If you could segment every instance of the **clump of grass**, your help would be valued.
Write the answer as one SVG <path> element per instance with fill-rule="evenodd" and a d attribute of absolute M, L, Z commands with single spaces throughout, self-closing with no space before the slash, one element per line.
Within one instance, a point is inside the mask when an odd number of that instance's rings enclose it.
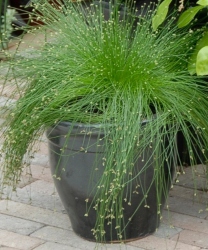
<path fill-rule="evenodd" d="M 116 5 L 109 3 L 111 9 L 108 21 L 104 17 L 102 4 L 85 5 L 56 0 L 52 5 L 45 1 L 39 1 L 34 6 L 37 11 L 34 18 L 43 20 L 45 25 L 38 28 L 38 32 L 46 33 L 46 29 L 51 31 L 51 41 L 46 40 L 44 46 L 38 50 L 31 51 L 29 58 L 17 53 L 15 57 L 10 64 L 10 71 L 17 80 L 20 97 L 15 106 L 10 110 L 6 119 L 2 153 L 4 160 L 1 170 L 2 175 L 1 182 L 2 187 L 9 185 L 15 188 L 19 182 L 24 166 L 25 160 L 31 156 L 34 142 L 48 127 L 53 126 L 62 121 L 70 121 L 71 123 L 100 124 L 106 135 L 104 159 L 105 170 L 97 186 L 96 194 L 93 203 L 89 205 L 88 209 L 96 209 L 97 217 L 96 225 L 92 230 L 97 241 L 105 241 L 105 221 L 115 221 L 118 238 L 121 242 L 125 236 L 125 229 L 127 222 L 123 222 L 123 197 L 131 205 L 132 188 L 127 188 L 140 173 L 135 173 L 134 168 L 135 162 L 144 155 L 145 149 L 153 147 L 152 156 L 154 160 L 154 178 L 158 192 L 158 214 L 161 210 L 161 193 L 165 193 L 161 169 L 164 164 L 168 164 L 171 169 L 173 163 L 177 166 L 175 158 L 177 154 L 177 148 L 176 137 L 179 130 L 183 132 L 187 145 L 191 164 L 195 165 L 194 144 L 199 147 L 206 159 L 208 139 L 207 111 L 208 107 L 207 84 L 204 79 L 196 76 L 190 76 L 187 70 L 187 62 L 193 47 L 198 37 L 198 33 L 190 33 L 186 30 L 178 30 L 171 24 L 175 21 L 171 17 L 162 28 L 154 32 L 151 27 L 152 11 L 146 11 L 143 17 L 138 17 L 135 10 L 129 11 L 127 7 L 125 13 L 121 13 Z M 148 159 L 144 164 L 143 171 L 153 166 Z M 164 144 L 164 138 L 168 139 L 169 145 Z M 148 193 L 148 189 L 144 194 L 144 200 Z M 114 230 L 110 225 L 108 230 Z"/>

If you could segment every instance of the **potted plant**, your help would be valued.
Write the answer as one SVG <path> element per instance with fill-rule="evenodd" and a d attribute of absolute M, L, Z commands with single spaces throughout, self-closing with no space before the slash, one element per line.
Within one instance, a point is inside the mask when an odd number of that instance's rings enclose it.
<path fill-rule="evenodd" d="M 47 38 L 47 29 L 52 32 L 42 48 L 30 52 L 29 56 L 16 53 L 9 65 L 9 70 L 17 83 L 16 91 L 21 95 L 15 105 L 9 108 L 4 125 L 4 143 L 1 151 L 4 161 L 1 167 L 1 183 L 2 189 L 9 185 L 15 189 L 23 171 L 34 152 L 33 144 L 46 130 L 49 141 L 51 169 L 57 189 L 72 222 L 72 226 L 76 233 L 87 239 L 103 242 L 110 241 L 118 242 L 146 236 L 154 231 L 158 227 L 163 206 L 168 194 L 174 172 L 177 172 L 178 154 L 177 136 L 179 129 L 186 139 L 191 165 L 195 163 L 193 152 L 195 143 L 199 146 L 203 154 L 206 153 L 208 140 L 208 126 L 206 119 L 208 104 L 205 82 L 203 78 L 190 75 L 187 70 L 187 62 L 200 32 L 190 33 L 185 30 L 179 30 L 173 24 L 174 20 L 170 18 L 161 29 L 154 31 L 152 27 L 153 11 L 145 11 L 144 16 L 138 16 L 135 9 L 129 9 L 126 3 L 123 8 L 118 3 L 95 2 L 91 4 L 75 3 L 58 0 L 54 1 L 38 1 L 34 4 L 36 19 L 44 20 L 45 25 L 38 28 L 38 32 L 44 32 Z M 189 130 L 195 131 L 194 137 L 190 135 Z"/>

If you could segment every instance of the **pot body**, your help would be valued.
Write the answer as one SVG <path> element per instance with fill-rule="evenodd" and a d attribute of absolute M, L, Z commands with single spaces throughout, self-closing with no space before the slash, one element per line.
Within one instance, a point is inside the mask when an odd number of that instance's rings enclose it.
<path fill-rule="evenodd" d="M 94 190 L 105 169 L 102 165 L 103 151 L 103 146 L 102 139 L 104 135 L 98 126 L 90 126 L 79 124 L 71 128 L 70 123 L 63 122 L 52 128 L 48 128 L 47 135 L 49 142 L 49 156 L 52 175 L 56 176 L 54 179 L 57 190 L 71 221 L 72 227 L 77 234 L 86 239 L 94 241 L 95 240 L 91 230 L 94 228 L 96 220 L 96 211 L 92 208 L 89 212 L 87 217 L 85 216 L 86 212 L 86 199 L 89 199 L 89 204 L 93 199 Z M 153 179 L 154 173 L 154 166 L 152 154 L 152 149 L 148 148 L 144 153 L 143 160 L 151 160 L 151 166 L 138 175 L 132 183 L 132 191 L 140 186 L 138 192 L 131 192 L 131 206 L 125 201 L 123 205 L 124 209 L 124 223 L 130 222 L 126 225 L 124 238 L 127 240 L 131 240 L 146 236 L 154 232 L 159 225 L 161 215 L 158 212 L 158 200 L 156 184 Z M 169 165 L 162 165 L 163 179 L 163 187 L 160 194 L 161 204 L 160 209 L 163 207 L 169 190 L 174 167 L 170 169 Z M 105 229 L 106 233 L 105 238 L 106 241 L 117 241 L 117 230 L 110 230 L 106 222 Z M 134 167 L 135 173 L 139 173 L 144 166 L 144 162 L 139 158 Z M 148 195 L 144 200 L 144 195 L 150 187 Z M 70 129 L 72 129 L 69 139 L 67 136 Z M 115 228 L 116 224 L 111 227 Z"/>

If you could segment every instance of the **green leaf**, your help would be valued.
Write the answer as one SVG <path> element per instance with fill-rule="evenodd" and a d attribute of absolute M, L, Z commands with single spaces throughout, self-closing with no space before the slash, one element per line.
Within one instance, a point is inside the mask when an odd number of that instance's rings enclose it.
<path fill-rule="evenodd" d="M 194 7 L 189 9 L 183 12 L 180 16 L 177 24 L 179 28 L 185 27 L 187 25 L 193 20 L 195 16 L 200 10 L 204 8 L 204 6 L 196 6 Z"/>
<path fill-rule="evenodd" d="M 197 1 L 197 4 L 203 6 L 208 6 L 208 0 L 201 0 Z"/>
<path fill-rule="evenodd" d="M 157 11 L 155 15 L 152 19 L 152 26 L 154 31 L 156 31 L 159 26 L 160 25 L 162 24 L 166 17 L 168 12 L 169 6 L 172 1 L 173 0 L 164 0 L 158 7 Z"/>
<path fill-rule="evenodd" d="M 203 47 L 198 53 L 197 56 L 196 67 L 196 71 L 197 75 L 208 75 L 208 46 Z"/>
<path fill-rule="evenodd" d="M 203 36 L 197 43 L 193 53 L 189 61 L 188 68 L 188 70 L 191 75 L 196 74 L 196 62 L 198 53 L 203 47 L 208 46 L 208 31 L 206 31 Z"/>

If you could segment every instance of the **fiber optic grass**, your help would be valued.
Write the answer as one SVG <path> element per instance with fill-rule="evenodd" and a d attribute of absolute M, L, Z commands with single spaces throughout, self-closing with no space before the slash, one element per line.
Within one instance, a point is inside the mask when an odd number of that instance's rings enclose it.
<path fill-rule="evenodd" d="M 156 6 L 150 6 L 148 11 L 144 12 L 142 16 L 137 16 L 136 10 L 125 7 L 122 13 L 118 9 L 118 5 L 109 3 L 110 11 L 108 21 L 104 15 L 104 6 L 98 2 L 87 4 L 56 0 L 52 5 L 45 1 L 35 1 L 34 21 L 40 19 L 46 24 L 30 32 L 42 32 L 46 34 L 46 29 L 52 32 L 49 43 L 46 36 L 45 46 L 40 49 L 32 51 L 30 57 L 25 57 L 18 53 L 9 64 L 10 72 L 17 81 L 17 88 L 21 96 L 14 107 L 9 112 L 5 122 L 4 143 L 2 150 L 4 158 L 4 163 L 1 167 L 1 185 L 3 189 L 8 184 L 15 189 L 25 166 L 29 164 L 30 157 L 33 153 L 33 145 L 36 140 L 48 127 L 53 126 L 62 121 L 70 121 L 71 123 L 100 124 L 106 135 L 105 140 L 104 174 L 99 181 L 93 203 L 87 205 L 86 217 L 89 209 L 96 209 L 97 217 L 96 224 L 92 231 L 97 241 L 105 242 L 105 235 L 104 224 L 107 219 L 110 225 L 112 221 L 116 221 L 116 228 L 119 241 L 125 240 L 125 230 L 126 224 L 123 220 L 123 202 L 131 203 L 131 182 L 141 173 L 135 173 L 134 164 L 138 159 L 143 157 L 144 151 L 149 147 L 153 147 L 153 153 L 155 172 L 153 180 L 156 184 L 157 192 L 158 214 L 161 213 L 161 198 L 162 194 L 168 195 L 164 185 L 162 168 L 163 164 L 174 165 L 177 173 L 177 163 L 181 164 L 178 154 L 176 139 L 178 131 L 182 131 L 187 144 L 190 161 L 192 166 L 196 163 L 194 152 L 194 147 L 198 147 L 201 151 L 203 157 L 199 156 L 202 163 L 207 160 L 208 131 L 207 114 L 208 106 L 207 83 L 206 79 L 198 76 L 190 76 L 187 70 L 187 62 L 200 32 L 189 33 L 187 29 L 179 30 L 173 25 L 175 16 L 170 17 L 163 27 L 154 32 L 151 26 L 151 22 Z M 144 165 L 143 171 L 152 166 L 151 162 L 147 160 Z M 148 196 L 148 190 L 143 190 L 144 198 Z M 169 145 L 164 145 L 164 138 L 168 139 Z M 113 230 L 109 225 L 109 230 Z"/>

